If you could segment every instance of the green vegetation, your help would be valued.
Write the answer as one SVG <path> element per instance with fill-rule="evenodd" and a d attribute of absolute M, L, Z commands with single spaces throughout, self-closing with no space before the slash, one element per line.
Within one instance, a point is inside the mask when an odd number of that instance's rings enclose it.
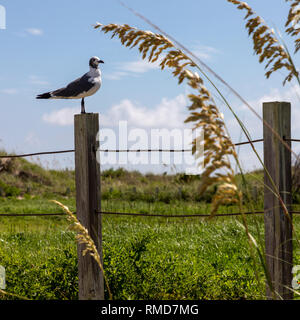
<path fill-rule="evenodd" d="M 198 192 L 200 176 L 190 176 L 183 173 L 179 173 L 172 175 L 158 175 L 150 173 L 144 175 L 137 171 L 130 172 L 121 168 L 116 170 L 110 169 L 102 172 L 102 186 L 102 200 L 108 200 L 141 201 L 149 203 L 161 202 L 171 204 L 175 201 L 193 202 L 210 204 L 217 187 L 212 185 L 201 197 Z M 15 158 L 0 161 L 0 199 L 3 198 L 17 197 L 19 199 L 28 199 L 39 198 L 43 200 L 58 197 L 65 199 L 71 199 L 75 197 L 75 175 L 74 171 L 68 170 L 61 171 L 51 170 L 45 170 L 40 166 L 23 159 Z M 257 206 L 262 206 L 261 197 L 263 187 L 262 180 L 262 172 L 256 172 L 247 175 L 247 179 L 254 188 L 255 192 L 253 192 L 252 197 Z M 241 189 L 241 179 L 238 178 Z M 3 151 L 0 155 L 6 155 Z"/>
<path fill-rule="evenodd" d="M 158 218 L 103 215 L 103 241 L 104 265 L 114 299 L 264 299 L 265 281 L 264 274 L 260 264 L 256 264 L 258 282 L 255 275 L 255 262 L 250 252 L 248 240 L 244 231 L 236 221 L 241 221 L 239 217 L 217 218 L 212 220 L 197 218 Z M 68 220 L 63 216 L 37 217 L 0 217 L 0 264 L 6 268 L 7 292 L 13 294 L 31 299 L 77 299 L 78 290 L 77 279 L 77 252 L 74 232 L 70 230 Z M 190 177 L 180 174 L 171 176 L 150 174 L 144 175 L 119 169 L 102 172 L 103 211 L 174 214 L 208 213 L 210 209 L 210 194 L 207 192 L 204 198 L 197 198 L 197 184 L 199 177 Z M 49 199 L 56 199 L 75 211 L 74 186 L 74 171 L 48 171 L 25 160 L 15 159 L 8 168 L 0 170 L 0 184 L 5 192 L 0 197 L 0 213 L 40 213 L 63 212 Z M 259 216 L 250 216 L 248 221 L 251 234 L 258 240 L 263 238 L 263 218 Z M 257 199 L 256 207 L 261 210 L 260 187 L 261 172 L 249 174 L 249 181 L 259 190 L 251 195 Z M 220 212 L 226 213 L 239 211 L 233 206 L 221 206 Z M 7 194 L 8 188 L 15 188 L 19 191 L 14 194 Z M 12 296 L 0 295 L 0 299 L 19 299 Z M 295 217 L 295 229 L 299 230 L 299 221 Z M 20 171 L 23 175 L 26 179 L 20 178 Z"/>
<path fill-rule="evenodd" d="M 211 222 L 204 221 L 172 220 L 113 217 L 104 217 L 103 226 L 104 265 L 114 299 L 253 299 L 262 298 L 264 293 L 263 275 L 260 269 L 262 280 L 259 284 L 255 278 L 253 262 L 249 252 L 249 247 L 243 230 L 239 227 L 234 219 L 229 218 Z M 47 218 L 31 218 L 30 222 L 16 220 L 12 223 L 21 222 L 25 230 L 9 230 L 1 232 L 0 251 L 0 264 L 5 266 L 7 274 L 7 291 L 31 299 L 77 299 L 77 283 L 76 246 L 73 232 L 69 231 L 64 217 L 54 223 Z M 44 225 L 39 231 L 35 228 L 33 220 L 43 220 Z"/>

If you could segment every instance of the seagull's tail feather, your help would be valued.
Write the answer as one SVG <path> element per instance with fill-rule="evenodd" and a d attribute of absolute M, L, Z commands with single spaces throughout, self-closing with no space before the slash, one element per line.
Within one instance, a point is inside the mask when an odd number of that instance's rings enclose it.
<path fill-rule="evenodd" d="M 52 93 L 51 92 L 47 92 L 47 93 L 40 94 L 36 96 L 36 99 L 48 99 L 53 97 Z"/>

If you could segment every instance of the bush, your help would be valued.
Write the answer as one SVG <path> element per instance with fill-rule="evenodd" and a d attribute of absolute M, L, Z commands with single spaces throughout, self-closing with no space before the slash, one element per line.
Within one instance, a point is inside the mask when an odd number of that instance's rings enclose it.
<path fill-rule="evenodd" d="M 124 169 L 123 168 L 119 168 L 115 170 L 113 168 L 109 168 L 111 169 L 106 170 L 101 173 L 101 176 L 104 178 L 117 178 L 124 177 L 124 176 L 129 173 Z"/>
<path fill-rule="evenodd" d="M 19 196 L 21 192 L 20 191 L 17 187 L 13 186 L 10 186 L 5 183 L 4 182 L 0 180 L 0 196 L 12 197 Z"/>

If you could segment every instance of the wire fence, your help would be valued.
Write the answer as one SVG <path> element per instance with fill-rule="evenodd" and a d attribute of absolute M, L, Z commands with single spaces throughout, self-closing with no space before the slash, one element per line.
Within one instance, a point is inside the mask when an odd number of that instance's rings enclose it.
<path fill-rule="evenodd" d="M 168 152 L 172 153 L 181 152 L 192 152 L 192 149 L 101 149 L 98 151 L 107 153 L 110 152 L 117 153 L 138 152 L 136 153 L 143 152 Z M 41 152 L 31 153 L 16 155 L 0 155 L 0 159 L 15 158 L 21 158 L 35 156 L 46 155 L 57 154 L 68 153 L 72 153 L 76 151 L 74 149 L 70 149 L 68 150 L 51 151 Z M 257 140 L 253 140 L 242 142 L 236 143 L 233 145 L 238 146 L 245 145 L 253 143 L 263 142 L 263 139 L 255 139 Z M 291 142 L 300 142 L 300 139 L 292 139 L 284 138 L 283 140 Z"/>
<path fill-rule="evenodd" d="M 71 153 L 76 151 L 74 150 L 63 150 L 61 151 L 53 151 L 41 152 L 31 153 L 16 155 L 1 155 L 0 158 L 4 159 L 13 158 L 21 158 L 34 156 L 45 155 L 56 154 L 67 153 Z"/>
<path fill-rule="evenodd" d="M 116 153 L 131 152 L 169 152 L 173 153 L 178 152 L 192 152 L 192 149 L 101 149 L 98 151 L 103 152 L 112 152 Z M 0 155 L 0 159 L 3 158 L 7 159 L 8 158 L 19 158 L 35 156 L 56 154 L 69 153 L 75 152 L 74 148 L 68 150 L 51 151 L 41 152 L 31 153 L 16 155 Z M 258 139 L 256 140 L 248 141 L 236 143 L 235 146 L 238 146 L 253 143 L 261 142 L 264 140 L 262 139 Z M 299 141 L 300 143 L 300 140 L 296 140 Z"/>
<path fill-rule="evenodd" d="M 98 214 L 107 215 L 145 217 L 178 218 L 208 218 L 212 215 L 208 214 L 153 214 L 139 213 L 121 212 L 101 211 L 96 213 Z M 128 149 L 100 149 L 99 152 L 113 152 L 117 153 L 126 152 L 169 152 L 173 153 L 178 152 L 192 152 L 192 149 L 134 149 L 136 150 Z M 76 152 L 74 151 L 76 150 L 71 149 L 67 150 L 51 151 L 31 153 L 16 155 L 1 155 L 0 159 L 19 158 L 29 157 L 33 156 L 46 155 L 68 153 Z M 39 217 L 60 216 L 64 216 L 67 214 L 62 212 L 56 213 L 0 213 L 0 217 Z M 264 214 L 264 211 L 259 211 L 249 212 L 251 211 L 242 213 L 241 212 L 231 213 L 220 213 L 214 214 L 214 217 L 220 217 L 241 216 L 242 214 L 249 215 L 255 215 Z M 238 146 L 245 145 L 254 143 L 263 142 L 263 138 L 254 140 L 236 143 L 233 145 Z M 296 142 L 300 142 L 300 139 L 289 139 L 285 138 L 284 141 Z M 300 214 L 300 211 L 290 211 L 291 214 Z M 73 214 L 77 214 L 74 211 Z"/>
<path fill-rule="evenodd" d="M 212 217 L 212 215 L 208 213 L 204 214 L 152 214 L 140 213 L 118 212 L 104 211 L 100 211 L 95 214 L 110 215 L 123 216 L 146 217 L 150 217 L 173 218 L 207 218 Z M 57 213 L 0 213 L 0 218 L 3 217 L 35 217 L 62 216 L 66 216 L 67 214 L 63 212 Z M 242 212 L 230 213 L 220 213 L 214 214 L 213 217 L 225 217 L 247 215 L 255 215 L 264 214 L 264 211 L 252 211 L 254 212 L 248 211 L 250 212 L 246 212 L 240 213 Z M 300 215 L 300 211 L 288 211 L 292 214 Z M 76 216 L 76 211 L 72 213 Z"/>

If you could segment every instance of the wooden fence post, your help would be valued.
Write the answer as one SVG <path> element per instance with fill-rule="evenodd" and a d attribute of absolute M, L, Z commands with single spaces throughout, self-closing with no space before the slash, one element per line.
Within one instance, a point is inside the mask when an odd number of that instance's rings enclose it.
<path fill-rule="evenodd" d="M 272 283 L 273 291 L 267 283 L 266 290 L 268 299 L 293 299 L 293 293 L 289 288 L 291 289 L 293 260 L 292 245 L 292 226 L 290 222 L 292 218 L 291 212 L 289 220 L 286 216 L 278 198 L 271 190 L 274 190 L 274 186 L 265 171 L 264 176 L 265 189 L 264 194 L 265 246 L 266 264 Z M 268 127 L 264 124 L 264 163 L 266 168 L 275 184 L 286 207 L 290 211 L 292 202 L 291 187 L 292 189 L 291 166 L 291 153 Z M 263 118 L 283 140 L 291 138 L 291 105 L 287 102 L 269 102 L 263 104 Z M 291 147 L 290 141 L 285 141 Z"/>
<path fill-rule="evenodd" d="M 102 244 L 101 215 L 97 214 L 101 209 L 100 184 L 100 165 L 97 161 L 96 152 L 99 146 L 97 139 L 97 135 L 99 130 L 99 114 L 80 114 L 74 116 L 75 144 L 75 154 L 76 198 L 76 207 L 77 217 L 81 223 L 87 230 L 95 243 L 102 260 Z M 96 262 L 89 254 L 81 255 L 86 246 L 78 244 L 78 267 L 79 289 L 79 300 L 100 300 L 104 299 L 104 287 L 103 274 Z"/>

